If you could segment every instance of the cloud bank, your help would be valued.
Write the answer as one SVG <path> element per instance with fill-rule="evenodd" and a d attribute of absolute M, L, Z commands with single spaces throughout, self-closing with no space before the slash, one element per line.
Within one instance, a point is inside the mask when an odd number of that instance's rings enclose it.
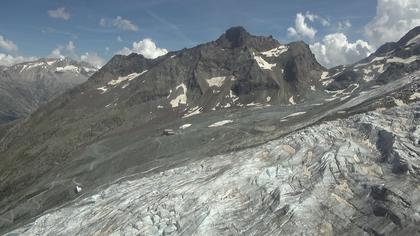
<path fill-rule="evenodd" d="M 135 53 L 140 54 L 147 58 L 153 59 L 166 54 L 168 52 L 166 49 L 162 48 L 158 48 L 154 42 L 150 38 L 146 38 L 138 42 L 133 42 L 132 47 L 133 48 L 129 48 L 125 47 L 118 52 L 117 54 L 128 55 L 131 53 Z"/>

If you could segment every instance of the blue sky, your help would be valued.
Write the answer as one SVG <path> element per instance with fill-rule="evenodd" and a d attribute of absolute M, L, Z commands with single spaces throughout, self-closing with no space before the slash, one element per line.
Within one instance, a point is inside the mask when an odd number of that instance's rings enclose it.
<path fill-rule="evenodd" d="M 9 50 L 0 47 L 0 53 L 7 54 L 15 57 L 20 56 L 47 57 L 56 48 L 60 48 L 63 53 L 67 44 L 72 41 L 75 47 L 72 53 L 76 57 L 88 52 L 97 54 L 106 61 L 114 54 L 124 47 L 131 49 L 133 42 L 138 42 L 148 37 L 159 47 L 171 51 L 189 47 L 215 39 L 231 26 L 242 25 L 250 32 L 257 35 L 272 35 L 281 42 L 288 42 L 298 40 L 303 40 L 310 44 L 321 42 L 327 34 L 341 33 L 345 35 L 350 43 L 359 40 L 368 41 L 366 34 L 366 25 L 373 21 L 377 13 L 378 4 L 376 0 L 354 0 L 350 1 L 314 0 L 283 1 L 268 0 L 264 1 L 250 0 L 214 0 L 210 1 L 184 0 L 144 0 L 140 1 L 128 0 L 91 0 L 87 1 L 77 0 L 50 1 L 44 0 L 18 0 L 10 1 L 6 0 L 1 2 L 0 13 L 0 36 L 17 46 L 18 50 Z M 303 13 L 307 26 L 317 31 L 313 37 L 303 34 L 294 35 L 288 34 L 288 27 L 295 27 L 296 18 L 298 13 Z M 56 10 L 64 7 L 63 13 L 68 17 L 53 17 L 47 12 Z M 120 24 L 116 20 L 118 16 L 127 23 L 127 20 L 134 28 L 129 29 Z M 310 20 L 307 15 L 316 15 L 318 20 Z M 330 25 L 323 24 L 319 19 L 327 20 Z M 338 27 L 348 21 L 348 27 Z"/>

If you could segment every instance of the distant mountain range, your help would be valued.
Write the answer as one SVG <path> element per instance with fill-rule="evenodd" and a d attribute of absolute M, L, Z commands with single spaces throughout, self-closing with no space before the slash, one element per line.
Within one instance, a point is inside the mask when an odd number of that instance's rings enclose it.
<path fill-rule="evenodd" d="M 84 83 L 98 69 L 84 62 L 78 62 L 67 58 L 65 59 L 45 59 L 17 64 L 9 67 L 0 67 L 0 124 L 9 122 L 28 115 L 39 107 L 61 94 L 65 91 L 77 85 Z"/>
<path fill-rule="evenodd" d="M 400 191 L 418 188 L 420 164 L 418 160 L 418 111 L 420 71 L 420 27 L 415 28 L 398 42 L 385 44 L 370 56 L 354 64 L 327 69 L 320 65 L 305 42 L 282 44 L 271 37 L 253 36 L 241 27 L 232 27 L 214 41 L 149 59 L 137 54 L 117 55 L 91 76 L 93 68 L 70 61 L 43 61 L 27 63 L 3 69 L 0 83 L 21 76 L 18 81 L 28 81 L 28 92 L 7 89 L 7 99 L 16 99 L 16 105 L 3 104 L 6 111 L 3 122 L 26 115 L 41 104 L 55 97 L 26 118 L 0 129 L 0 220 L 0 233 L 15 229 L 17 233 L 34 232 L 41 234 L 112 234 L 199 234 L 205 232 L 225 235 L 228 229 L 243 234 L 271 234 L 296 231 L 305 234 L 318 234 L 321 230 L 343 234 L 370 232 L 374 234 L 416 234 L 414 207 L 420 203 L 416 189 L 401 198 Z M 170 176 L 178 188 L 174 191 L 163 176 Z M 142 217 L 132 222 L 131 211 L 139 211 Z M 135 201 L 139 208 L 122 207 Z M 69 217 L 74 211 L 83 212 L 79 217 Z M 92 214 L 99 208 L 108 213 Z M 121 185 L 133 191 L 119 190 Z M 201 189 L 198 194 L 187 189 Z M 303 227 L 298 229 L 292 218 Z M 59 95 L 65 89 L 81 83 Z M 393 123 L 394 118 L 402 121 Z"/>

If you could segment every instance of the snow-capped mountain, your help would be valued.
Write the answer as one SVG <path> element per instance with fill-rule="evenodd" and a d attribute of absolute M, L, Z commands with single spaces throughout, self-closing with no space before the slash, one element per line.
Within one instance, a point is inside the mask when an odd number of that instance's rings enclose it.
<path fill-rule="evenodd" d="M 346 66 L 339 66 L 323 73 L 323 84 L 326 85 L 328 90 L 334 91 L 346 89 L 355 89 L 355 87 L 364 86 L 372 86 L 389 82 L 390 80 L 394 80 L 406 74 L 420 69 L 420 26 L 413 29 L 409 32 L 397 42 L 386 43 L 375 52 L 368 57 L 354 64 Z"/>
<path fill-rule="evenodd" d="M 418 232 L 419 180 L 419 130 L 420 76 L 417 28 L 397 43 L 380 48 L 375 54 L 353 65 L 339 67 L 328 70 L 320 66 L 306 44 L 302 42 L 282 44 L 271 37 L 253 36 L 239 26 L 228 30 L 215 41 L 167 54 L 155 59 L 147 59 L 141 55 L 115 56 L 84 83 L 69 90 L 41 107 L 26 119 L 17 121 L 13 126 L 0 128 L 0 232 L 34 235 L 99 235 L 108 234 L 143 235 L 243 234 L 248 235 L 317 234 L 397 234 L 414 235 Z M 61 65 L 59 71 L 74 71 Z"/>
<path fill-rule="evenodd" d="M 17 64 L 9 67 L 4 67 L 0 68 L 0 124 L 8 122 L 26 116 L 41 106 L 70 88 L 83 83 L 98 69 L 84 62 L 78 62 L 65 58 L 62 59 L 41 59 L 34 61 Z"/>

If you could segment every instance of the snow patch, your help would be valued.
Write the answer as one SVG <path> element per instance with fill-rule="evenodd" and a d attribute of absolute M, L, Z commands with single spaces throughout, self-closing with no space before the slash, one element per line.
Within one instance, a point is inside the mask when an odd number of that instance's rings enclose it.
<path fill-rule="evenodd" d="M 380 64 L 378 65 L 373 65 L 372 67 L 375 71 L 376 69 L 378 73 L 383 73 L 384 71 L 384 64 Z"/>
<path fill-rule="evenodd" d="M 193 108 L 182 117 L 185 118 L 200 114 L 202 109 L 203 108 L 201 108 L 197 106 Z"/>
<path fill-rule="evenodd" d="M 258 65 L 261 69 L 269 70 L 273 70 L 271 69 L 276 66 L 276 63 L 272 64 L 269 63 L 262 58 L 263 57 L 258 56 L 254 56 L 254 58 Z"/>
<path fill-rule="evenodd" d="M 192 124 L 187 123 L 187 124 L 182 125 L 178 128 L 183 129 L 189 128 Z"/>
<path fill-rule="evenodd" d="M 207 127 L 211 127 L 209 128 L 213 127 L 217 127 L 224 126 L 226 124 L 231 123 L 234 121 L 232 120 L 221 120 L 223 121 L 219 121 L 212 124 Z"/>
<path fill-rule="evenodd" d="M 409 100 L 415 100 L 416 98 L 420 98 L 420 93 L 418 92 L 416 92 L 412 94 L 409 98 Z"/>
<path fill-rule="evenodd" d="M 284 119 L 297 116 L 305 114 L 307 112 L 295 112 L 297 113 L 293 113 L 283 118 Z"/>
<path fill-rule="evenodd" d="M 206 80 L 206 81 L 210 87 L 217 87 L 219 88 L 224 85 L 223 84 L 226 78 L 227 77 L 224 76 L 220 77 L 213 77 L 209 79 Z"/>
<path fill-rule="evenodd" d="M 289 101 L 290 104 L 295 105 L 296 104 L 294 100 L 294 96 L 291 96 L 288 101 Z"/>
<path fill-rule="evenodd" d="M 323 71 L 325 72 L 322 72 L 321 76 L 321 80 L 324 80 L 329 78 L 329 72 L 327 71 Z"/>
<path fill-rule="evenodd" d="M 412 56 L 408 58 L 403 59 L 405 58 L 394 57 L 387 59 L 387 63 L 396 63 L 409 64 L 419 59 L 419 57 L 417 56 Z"/>
<path fill-rule="evenodd" d="M 106 86 L 103 86 L 96 89 L 102 91 L 101 94 L 105 93 L 108 89 Z"/>
<path fill-rule="evenodd" d="M 79 73 L 80 72 L 80 68 L 73 65 L 66 65 L 68 66 L 61 67 L 57 67 L 55 71 L 56 72 L 60 73 L 69 72 Z"/>
<path fill-rule="evenodd" d="M 108 85 L 114 86 L 120 84 L 122 82 L 126 81 L 126 80 L 130 81 L 138 77 L 147 72 L 147 70 L 144 71 L 140 73 L 132 73 L 128 75 L 124 76 L 121 76 L 117 78 L 119 79 L 111 80 L 109 83 L 108 81 Z"/>
<path fill-rule="evenodd" d="M 183 83 L 179 85 L 175 88 L 175 92 L 176 91 L 181 88 L 182 90 L 182 94 L 179 95 L 175 98 L 170 101 L 171 106 L 174 108 L 178 107 L 181 104 L 186 104 L 187 102 L 187 88 L 185 84 Z"/>
<path fill-rule="evenodd" d="M 402 100 L 398 99 L 395 99 L 394 97 L 394 103 L 398 106 L 405 106 L 406 105 Z"/>
<path fill-rule="evenodd" d="M 407 46 L 412 44 L 419 43 L 420 43 L 420 34 L 410 40 L 406 43 Z"/>
<path fill-rule="evenodd" d="M 267 102 L 270 102 L 271 101 L 271 97 L 269 96 L 267 96 L 266 99 Z"/>
<path fill-rule="evenodd" d="M 261 54 L 267 57 L 277 57 L 282 54 L 288 51 L 288 47 L 285 45 L 280 45 L 280 46 L 264 52 L 261 52 Z"/>
<path fill-rule="evenodd" d="M 310 86 L 310 88 L 312 91 L 316 91 L 315 86 L 311 85 L 313 86 Z"/>

